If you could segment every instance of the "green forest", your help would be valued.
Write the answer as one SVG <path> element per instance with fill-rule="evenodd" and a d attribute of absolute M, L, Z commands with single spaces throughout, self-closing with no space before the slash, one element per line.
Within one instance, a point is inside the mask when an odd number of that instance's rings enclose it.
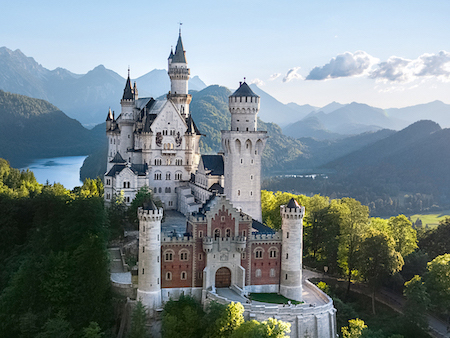
<path fill-rule="evenodd" d="M 119 202 L 111 208 L 105 208 L 103 202 L 103 186 L 101 180 L 86 180 L 82 186 L 70 191 L 58 183 L 42 185 L 37 183 L 32 172 L 13 169 L 6 160 L 0 160 L 0 231 L 3 242 L 0 248 L 0 260 L 3 268 L 0 274 L 0 330 L 5 337 L 113 337 L 117 329 L 117 305 L 124 301 L 111 292 L 109 277 L 108 241 L 120 237 L 125 222 L 135 222 Z M 318 285 L 333 298 L 337 311 L 338 326 L 343 337 L 411 337 L 411 331 L 418 337 L 427 337 L 425 330 L 427 326 L 426 310 L 446 316 L 450 315 L 450 218 L 445 219 L 435 230 L 414 229 L 410 221 L 403 215 L 382 219 L 369 216 L 369 208 L 352 198 L 331 199 L 320 195 L 308 196 L 279 192 L 262 191 L 263 222 L 277 230 L 281 223 L 279 207 L 294 198 L 307 209 L 304 224 L 304 265 L 327 273 L 324 281 L 317 280 Z M 214 305 L 205 312 L 192 298 L 167 303 L 163 315 L 163 337 L 248 337 L 283 337 L 290 328 L 282 322 L 243 322 L 238 305 L 228 308 Z M 405 294 L 404 315 L 390 314 L 391 319 L 381 317 L 387 310 L 375 301 L 375 296 L 381 289 L 387 289 L 399 295 Z M 145 326 L 145 310 L 138 304 L 135 309 L 130 334 Z M 359 283 L 370 289 L 369 300 L 360 305 L 361 297 L 355 297 L 353 290 Z M 132 204 L 133 211 L 150 193 L 142 190 Z M 200 324 L 187 333 L 185 323 L 192 320 Z"/>

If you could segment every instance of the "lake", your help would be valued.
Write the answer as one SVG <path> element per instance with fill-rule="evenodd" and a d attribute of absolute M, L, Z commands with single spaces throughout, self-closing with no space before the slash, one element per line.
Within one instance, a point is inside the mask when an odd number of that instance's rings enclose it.
<path fill-rule="evenodd" d="M 80 169 L 86 156 L 70 156 L 66 157 L 61 157 L 38 159 L 35 160 L 26 167 L 20 170 L 30 169 L 34 174 L 38 183 L 44 184 L 48 181 L 50 184 L 57 183 L 61 183 L 67 189 L 71 190 L 76 186 L 82 185 L 80 178 Z"/>

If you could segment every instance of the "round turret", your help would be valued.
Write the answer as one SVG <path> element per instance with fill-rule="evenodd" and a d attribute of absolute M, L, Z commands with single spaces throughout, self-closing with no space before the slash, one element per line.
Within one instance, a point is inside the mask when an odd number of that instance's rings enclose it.
<path fill-rule="evenodd" d="M 142 207 L 138 209 L 139 227 L 139 252 L 138 287 L 137 296 L 145 306 L 152 310 L 156 309 L 161 307 L 161 260 L 160 256 L 161 252 L 161 220 L 163 216 L 163 209 L 156 207 L 153 201 L 149 201 Z"/>
<path fill-rule="evenodd" d="M 297 201 L 291 199 L 288 204 L 280 207 L 280 211 L 282 219 L 282 250 L 281 265 L 280 288 L 280 293 L 287 298 L 302 301 L 302 253 L 303 221 L 305 210 L 305 208 L 299 205 Z"/>
<path fill-rule="evenodd" d="M 257 131 L 257 114 L 260 108 L 260 97 L 254 93 L 250 87 L 244 82 L 239 84 L 240 86 L 229 98 L 229 110 L 231 114 L 231 131 Z"/>

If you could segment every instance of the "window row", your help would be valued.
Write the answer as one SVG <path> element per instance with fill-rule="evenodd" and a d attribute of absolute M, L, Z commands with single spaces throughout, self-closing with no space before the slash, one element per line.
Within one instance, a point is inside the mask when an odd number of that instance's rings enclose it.
<path fill-rule="evenodd" d="M 214 239 L 221 238 L 222 233 L 221 229 L 217 228 L 214 231 Z M 232 229 L 228 228 L 224 231 L 225 237 L 231 237 L 231 230 Z M 201 230 L 199 230 L 198 235 L 199 239 L 203 237 L 203 231 Z M 246 230 L 243 230 L 240 234 L 244 237 L 246 237 Z M 222 217 L 224 217 L 223 215 Z"/>
<path fill-rule="evenodd" d="M 163 193 L 163 189 L 162 187 L 156 188 L 156 186 L 153 190 L 155 194 L 160 193 L 160 194 Z M 170 193 L 172 192 L 171 187 L 165 187 L 164 189 L 164 193 Z"/>
<path fill-rule="evenodd" d="M 160 172 L 155 172 L 154 176 L 154 180 L 162 180 L 162 173 Z M 176 172 L 175 175 L 175 180 L 182 180 L 182 173 L 180 172 Z M 168 171 L 165 175 L 165 180 L 171 180 L 171 173 L 169 172 Z"/>
<path fill-rule="evenodd" d="M 263 257 L 264 249 L 260 247 L 259 247 L 254 250 L 254 257 L 257 259 L 262 259 Z M 271 247 L 268 251 L 269 255 L 269 258 L 277 258 L 279 249 L 275 247 Z"/>
<path fill-rule="evenodd" d="M 165 279 L 169 281 L 173 279 L 173 275 L 172 272 L 166 272 L 165 277 Z M 182 271 L 180 274 L 180 279 L 182 280 L 186 280 L 187 278 L 187 273 L 186 271 Z"/>
<path fill-rule="evenodd" d="M 262 273 L 261 269 L 256 269 L 255 273 L 255 277 L 260 278 L 262 275 Z M 270 277 L 274 277 L 276 276 L 276 272 L 274 268 L 271 268 L 269 274 Z"/>
<path fill-rule="evenodd" d="M 165 250 L 163 254 L 164 260 L 164 261 L 169 262 L 173 261 L 175 255 L 174 251 L 169 249 L 170 250 Z M 185 249 L 182 249 L 178 254 L 179 260 L 182 261 L 188 261 L 189 259 L 189 251 Z"/>

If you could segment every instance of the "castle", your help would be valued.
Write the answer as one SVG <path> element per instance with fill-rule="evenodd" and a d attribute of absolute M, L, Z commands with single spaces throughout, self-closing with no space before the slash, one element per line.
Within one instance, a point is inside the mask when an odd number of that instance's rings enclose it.
<path fill-rule="evenodd" d="M 219 293 L 224 289 L 232 290 L 237 298 L 243 300 L 247 317 L 262 320 L 268 317 L 280 318 L 293 324 L 292 336 L 336 337 L 335 310 L 329 298 L 309 282 L 302 280 L 302 245 L 304 208 L 293 199 L 280 210 L 282 218 L 281 230 L 277 232 L 261 223 L 261 158 L 267 138 L 266 132 L 257 130 L 257 116 L 260 106 L 260 99 L 244 81 L 229 98 L 229 110 L 231 114 L 231 130 L 222 131 L 222 153 L 215 155 L 201 155 L 199 149 L 200 132 L 190 114 L 189 107 L 191 96 L 188 92 L 188 82 L 190 74 L 180 33 L 175 50 L 170 53 L 168 60 L 168 74 L 171 80 L 171 90 L 163 100 L 139 98 L 136 83 L 132 87 L 129 73 L 121 102 L 121 114 L 116 118 L 110 110 L 105 124 L 109 147 L 108 151 L 107 172 L 105 176 L 105 202 L 110 203 L 117 194 L 122 193 L 126 203 L 130 204 L 140 187 L 149 186 L 155 197 L 161 200 L 164 208 L 157 208 L 153 202 L 146 203 L 138 212 L 139 221 L 138 298 L 151 310 L 160 309 L 165 301 L 187 293 L 207 304 L 211 300 L 227 302 L 227 297 Z M 257 305 L 245 301 L 248 293 L 279 293 L 287 298 L 304 303 L 289 310 L 275 306 Z M 174 209 L 185 215 L 182 234 L 174 233 L 173 228 L 162 222 L 163 213 Z"/>

